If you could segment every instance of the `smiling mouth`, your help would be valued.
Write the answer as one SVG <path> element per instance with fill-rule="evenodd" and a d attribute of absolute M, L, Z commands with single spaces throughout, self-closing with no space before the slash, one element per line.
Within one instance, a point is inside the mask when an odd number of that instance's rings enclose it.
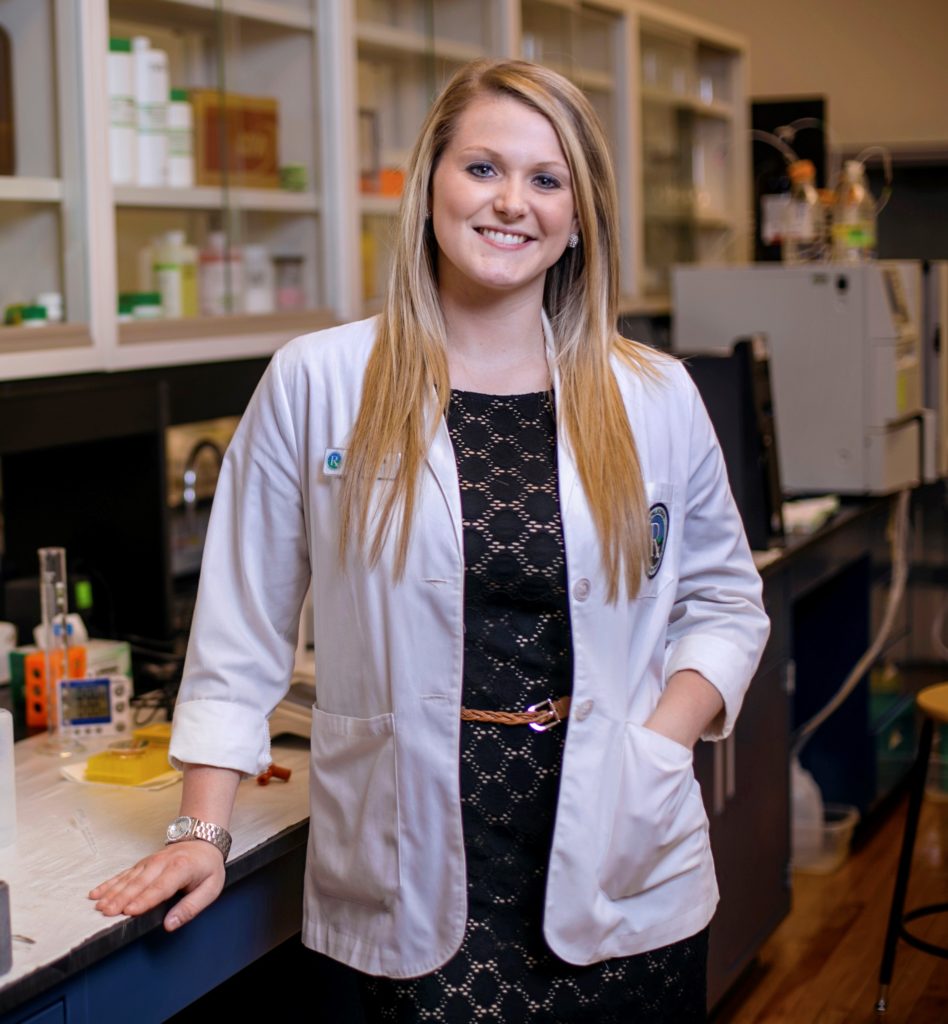
<path fill-rule="evenodd" d="M 531 237 L 523 234 L 507 232 L 489 228 L 477 228 L 478 233 L 489 240 L 502 245 L 518 245 L 526 242 L 531 241 Z"/>

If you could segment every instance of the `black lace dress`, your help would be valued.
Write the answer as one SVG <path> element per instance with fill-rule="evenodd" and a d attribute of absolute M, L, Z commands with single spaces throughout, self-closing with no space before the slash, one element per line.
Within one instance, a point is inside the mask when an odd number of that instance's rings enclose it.
<path fill-rule="evenodd" d="M 541 733 L 526 727 L 463 722 L 461 737 L 461 795 L 468 878 L 469 919 L 462 946 L 451 962 L 427 976 L 408 980 L 365 978 L 361 987 L 368 1022 L 553 1022 L 677 1024 L 704 1020 L 706 933 L 646 954 L 575 968 L 550 952 L 541 933 L 545 881 L 567 723 Z M 465 641 L 463 702 L 466 707 L 515 711 L 571 691 L 572 657 L 564 549 L 557 488 L 555 418 L 549 393 L 497 396 L 454 391 L 447 420 L 457 459 L 464 527 L 465 579 Z"/>

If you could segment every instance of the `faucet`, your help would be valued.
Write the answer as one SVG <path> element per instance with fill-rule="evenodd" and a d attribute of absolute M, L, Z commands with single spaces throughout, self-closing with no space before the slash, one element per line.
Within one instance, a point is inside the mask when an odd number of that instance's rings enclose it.
<path fill-rule="evenodd" d="M 187 521 L 192 534 L 196 532 L 197 474 L 197 462 L 203 452 L 208 451 L 214 454 L 218 472 L 222 466 L 223 454 L 219 446 L 214 442 L 205 438 L 196 442 L 187 457 L 183 474 L 183 501 Z"/>

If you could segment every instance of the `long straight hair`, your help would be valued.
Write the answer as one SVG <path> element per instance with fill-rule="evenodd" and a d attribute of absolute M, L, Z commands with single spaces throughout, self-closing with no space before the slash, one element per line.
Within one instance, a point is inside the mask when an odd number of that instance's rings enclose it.
<path fill-rule="evenodd" d="M 453 135 L 460 115 L 477 97 L 510 97 L 543 115 L 555 130 L 571 176 L 581 244 L 567 249 L 546 274 L 543 303 L 551 321 L 555 360 L 560 382 L 556 401 L 562 434 L 570 446 L 598 534 L 609 601 L 617 601 L 622 582 L 629 598 L 637 594 L 648 555 L 648 506 L 637 449 L 611 362 L 615 356 L 643 376 L 655 377 L 654 352 L 620 336 L 616 330 L 618 299 L 617 197 L 608 146 L 596 113 L 581 92 L 564 77 L 542 66 L 515 60 L 476 60 L 458 70 L 429 111 L 411 157 L 398 218 L 392 272 L 374 346 L 367 365 L 361 404 L 350 441 L 342 494 L 341 557 L 353 542 L 366 552 L 370 564 L 377 564 L 394 523 L 398 519 L 394 566 L 396 580 L 404 573 L 420 475 L 429 446 L 450 398 L 445 326 L 437 286 L 437 244 L 428 215 L 434 169 Z M 387 457 L 399 453 L 394 480 L 375 507 L 374 484 Z"/>

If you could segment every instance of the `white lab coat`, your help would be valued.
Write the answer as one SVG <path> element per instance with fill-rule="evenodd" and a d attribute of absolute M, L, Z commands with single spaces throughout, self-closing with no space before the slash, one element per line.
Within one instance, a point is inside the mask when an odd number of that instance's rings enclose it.
<path fill-rule="evenodd" d="M 450 959 L 462 940 L 466 918 L 466 877 L 459 794 L 459 742 L 463 647 L 462 515 L 454 452 L 445 423 L 439 423 L 422 478 L 404 578 L 393 584 L 391 541 L 377 567 L 369 568 L 353 553 L 344 569 L 339 562 L 339 495 L 347 442 L 359 407 L 364 369 L 375 337 L 374 319 L 298 338 L 275 355 L 227 452 L 215 499 L 184 678 L 175 715 L 172 758 L 259 773 L 270 763 L 267 716 L 283 696 L 291 673 L 300 607 L 312 573 L 317 702 L 312 725 L 311 806 L 303 937 L 307 945 L 369 973 L 403 977 L 427 973 Z M 704 809 L 689 749 L 642 727 L 672 673 L 687 667 L 701 672 L 723 695 L 726 711 L 714 740 L 729 733 L 768 634 L 760 587 L 709 420 L 684 368 L 672 360 L 660 359 L 660 382 L 648 382 L 617 363 L 616 371 L 637 443 L 650 504 L 667 510 L 667 537 L 658 569 L 633 600 L 607 604 L 597 536 L 569 447 L 560 434 L 558 467 L 574 654 L 573 701 L 563 762 L 544 914 L 545 937 L 555 954 L 576 965 L 647 950 L 693 935 L 709 922 L 718 898 Z"/>

